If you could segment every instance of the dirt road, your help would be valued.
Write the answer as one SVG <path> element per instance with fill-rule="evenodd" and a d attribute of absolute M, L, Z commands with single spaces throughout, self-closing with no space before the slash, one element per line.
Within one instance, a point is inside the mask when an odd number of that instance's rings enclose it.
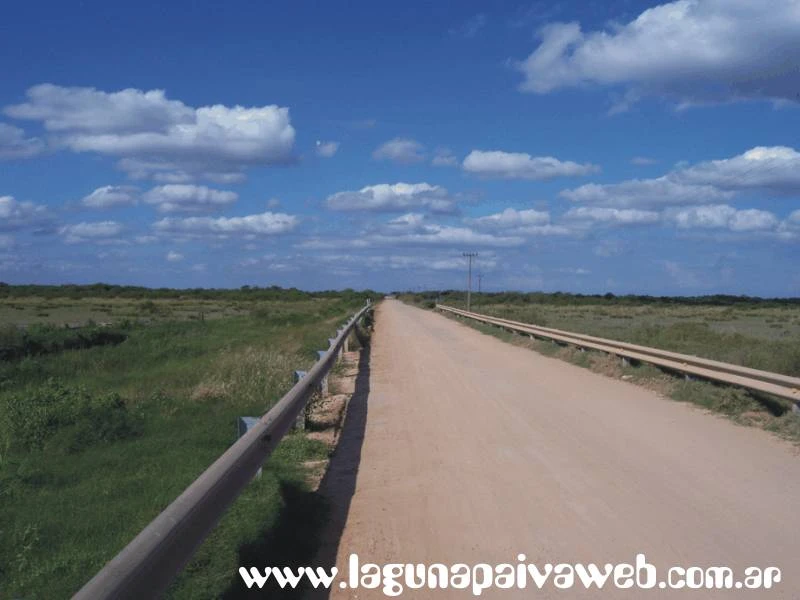
<path fill-rule="evenodd" d="M 487 590 L 483 598 L 657 597 L 662 598 L 800 598 L 800 575 L 795 564 L 800 553 L 800 458 L 793 447 L 760 430 L 737 426 L 722 418 L 664 398 L 642 388 L 507 344 L 443 317 L 389 300 L 379 305 L 368 374 L 348 416 L 350 435 L 344 437 L 325 487 L 336 503 L 334 527 L 323 548 L 344 572 L 350 552 L 359 554 L 363 563 L 512 563 L 523 552 L 530 563 L 632 563 L 638 552 L 659 569 L 659 580 L 670 566 L 731 566 L 739 577 L 746 566 L 780 566 L 784 580 L 769 591 L 654 591 L 605 589 L 601 594 L 572 589 Z M 468 590 L 406 591 L 402 598 L 472 598 Z M 381 592 L 336 588 L 330 598 L 381 598 Z"/>

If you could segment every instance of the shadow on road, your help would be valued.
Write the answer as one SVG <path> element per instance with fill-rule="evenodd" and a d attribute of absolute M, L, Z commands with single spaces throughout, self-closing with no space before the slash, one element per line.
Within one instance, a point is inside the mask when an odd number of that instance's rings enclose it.
<path fill-rule="evenodd" d="M 321 536 L 319 550 L 310 565 L 329 569 L 336 565 L 336 558 L 356 484 L 367 420 L 370 373 L 370 346 L 366 345 L 362 348 L 354 392 L 348 404 L 347 413 L 337 446 L 318 491 L 328 502 L 328 513 L 327 526 Z M 304 597 L 315 600 L 323 600 L 329 598 L 330 590 L 324 589 L 309 589 Z"/>

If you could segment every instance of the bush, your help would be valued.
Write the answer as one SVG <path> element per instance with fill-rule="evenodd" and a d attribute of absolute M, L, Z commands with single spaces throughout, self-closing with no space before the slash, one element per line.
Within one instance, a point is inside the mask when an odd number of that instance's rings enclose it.
<path fill-rule="evenodd" d="M 26 396 L 14 396 L 4 399 L 0 409 L 3 419 L 3 433 L 6 438 L 6 445 L 30 450 L 41 449 L 51 444 L 61 447 L 69 452 L 78 452 L 87 447 L 130 437 L 139 434 L 139 421 L 131 415 L 121 397 L 116 392 L 95 396 L 82 387 L 68 387 L 53 379 L 48 379 L 45 384 Z"/>

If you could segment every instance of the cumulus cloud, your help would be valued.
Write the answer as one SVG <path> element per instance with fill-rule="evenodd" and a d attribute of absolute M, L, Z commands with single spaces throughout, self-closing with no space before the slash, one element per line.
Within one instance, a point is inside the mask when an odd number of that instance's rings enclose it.
<path fill-rule="evenodd" d="M 708 161 L 677 171 L 673 176 L 678 180 L 694 184 L 711 185 L 723 190 L 743 190 L 750 189 L 778 193 L 795 194 L 800 192 L 800 153 L 789 147 L 778 146 L 776 147 L 756 147 L 732 158 Z"/>
<path fill-rule="evenodd" d="M 207 237 L 224 239 L 236 236 L 248 238 L 272 236 L 289 232 L 297 226 L 299 219 L 295 216 L 282 213 L 265 212 L 241 217 L 213 217 L 164 218 L 153 224 L 153 229 L 159 234 L 170 234 L 187 237 Z"/>
<path fill-rule="evenodd" d="M 168 262 L 179 262 L 183 260 L 184 258 L 185 257 L 181 254 L 177 252 L 173 251 L 169 251 L 165 257 Z"/>
<path fill-rule="evenodd" d="M 785 240 L 800 241 L 800 210 L 795 210 L 785 219 L 779 224 L 777 232 L 779 237 Z"/>
<path fill-rule="evenodd" d="M 55 145 L 79 152 L 91 152 L 120 157 L 120 167 L 137 177 L 170 177 L 241 178 L 247 166 L 285 164 L 294 160 L 293 153 L 295 131 L 290 122 L 289 109 L 272 105 L 252 107 L 214 105 L 195 108 L 167 98 L 163 90 L 146 91 L 130 89 L 109 93 L 94 88 L 64 87 L 48 84 L 41 84 L 28 89 L 26 103 L 6 107 L 5 112 L 10 117 L 42 122 Z"/>
<path fill-rule="evenodd" d="M 492 177 L 508 179 L 544 180 L 559 177 L 585 176 L 600 171 L 599 167 L 592 164 L 580 164 L 569 161 L 561 161 L 552 157 L 533 157 L 526 153 L 515 153 L 500 151 L 487 151 L 473 150 L 464 160 L 462 166 L 464 170 L 470 173 L 486 177 Z"/>
<path fill-rule="evenodd" d="M 52 217 L 48 210 L 45 206 L 26 201 L 21 202 L 16 200 L 11 196 L 0 196 L 0 231 L 13 231 L 31 227 L 39 227 L 45 225 L 51 221 Z"/>
<path fill-rule="evenodd" d="M 80 203 L 85 207 L 90 208 L 109 208 L 133 205 L 137 203 L 138 192 L 138 188 L 131 186 L 104 186 L 96 189 L 88 195 L 81 199 Z"/>
<path fill-rule="evenodd" d="M 533 209 L 519 210 L 512 208 L 507 208 L 501 212 L 468 220 L 473 225 L 481 229 L 498 230 L 523 227 L 544 225 L 550 223 L 550 214 L 546 211 L 538 211 Z"/>
<path fill-rule="evenodd" d="M 560 224 L 552 224 L 549 212 L 532 209 L 519 210 L 512 208 L 507 208 L 500 212 L 475 218 L 466 219 L 466 222 L 479 231 L 498 233 L 508 236 L 524 237 L 541 236 L 560 236 L 578 233 L 573 228 Z"/>
<path fill-rule="evenodd" d="M 797 65 L 800 61 L 800 6 L 796 0 L 772 0 L 768 5 L 750 0 L 678 0 L 649 8 L 627 24 L 611 24 L 606 30 L 583 32 L 579 23 L 553 23 L 540 30 L 541 42 L 535 51 L 517 65 L 524 78 L 521 90 L 542 95 L 561 88 L 588 85 L 623 86 L 626 103 L 645 95 L 668 96 L 685 105 L 689 104 L 749 99 L 764 99 L 795 102 L 797 95 Z"/>
<path fill-rule="evenodd" d="M 44 150 L 44 142 L 38 138 L 28 138 L 23 130 L 17 127 L 0 122 L 0 160 L 31 158 Z"/>
<path fill-rule="evenodd" d="M 613 184 L 586 184 L 576 188 L 562 191 L 559 196 L 575 202 L 600 204 L 606 206 L 639 208 L 695 204 L 709 204 L 726 202 L 741 192 L 754 191 L 782 195 L 795 195 L 800 193 L 800 154 L 791 147 L 756 147 L 732 158 L 700 162 L 695 165 L 680 165 L 665 175 L 657 178 L 629 180 Z"/>
<path fill-rule="evenodd" d="M 325 142 L 318 140 L 316 142 L 316 152 L 319 157 L 329 158 L 335 155 L 338 150 L 340 144 L 338 142 L 330 141 Z"/>
<path fill-rule="evenodd" d="M 660 212 L 634 209 L 627 209 L 592 207 L 576 207 L 568 210 L 564 215 L 563 219 L 579 222 L 583 222 L 589 224 L 595 223 L 624 226 L 631 225 L 644 225 L 658 223 L 661 218 Z"/>
<path fill-rule="evenodd" d="M 335 193 L 326 199 L 327 208 L 338 211 L 372 211 L 397 212 L 419 208 L 423 208 L 438 213 L 451 213 L 456 211 L 456 203 L 444 187 L 422 183 L 411 184 L 399 182 L 394 184 L 381 184 L 364 187 L 357 191 L 346 191 Z"/>
<path fill-rule="evenodd" d="M 398 137 L 384 143 L 380 146 L 372 153 L 372 157 L 377 160 L 389 160 L 396 163 L 405 164 L 420 162 L 425 158 L 423 145 L 412 139 Z"/>
<path fill-rule="evenodd" d="M 412 230 L 407 230 L 373 235 L 368 237 L 368 241 L 378 245 L 396 244 L 425 246 L 430 245 L 477 247 L 502 247 L 517 246 L 523 244 L 525 239 L 515 236 L 503 236 L 486 233 L 478 232 L 466 227 L 445 226 L 437 224 L 427 224 Z"/>
<path fill-rule="evenodd" d="M 106 243 L 119 241 L 118 238 L 124 229 L 122 225 L 115 221 L 105 221 L 101 222 L 83 222 L 76 224 L 65 225 L 59 228 L 59 232 L 63 237 L 65 242 L 70 244 L 86 242 Z"/>
<path fill-rule="evenodd" d="M 155 205 L 158 211 L 163 213 L 182 212 L 197 212 L 215 210 L 229 205 L 235 202 L 239 196 L 234 192 L 214 189 L 203 186 L 187 184 L 168 184 L 151 189 L 142 196 L 143 201 L 148 204 Z"/>
<path fill-rule="evenodd" d="M 587 184 L 560 192 L 560 196 L 573 202 L 602 204 L 606 206 L 621 207 L 651 207 L 706 203 L 729 199 L 733 196 L 732 192 L 720 190 L 710 185 L 698 185 L 678 182 L 670 177 L 665 176 L 652 179 L 636 179 L 614 184 Z"/>
<path fill-rule="evenodd" d="M 707 205 L 668 212 L 666 216 L 680 228 L 685 229 L 699 228 L 704 229 L 726 229 L 737 232 L 769 231 L 775 229 L 779 223 L 779 219 L 771 212 L 755 209 L 746 209 L 740 210 L 728 205 Z"/>

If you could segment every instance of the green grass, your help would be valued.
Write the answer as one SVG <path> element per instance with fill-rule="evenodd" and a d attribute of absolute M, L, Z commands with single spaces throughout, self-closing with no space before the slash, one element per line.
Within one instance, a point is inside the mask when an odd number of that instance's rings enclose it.
<path fill-rule="evenodd" d="M 69 597 L 161 511 L 235 440 L 235 418 L 244 415 L 261 415 L 292 386 L 292 370 L 309 367 L 337 327 L 362 304 L 359 299 L 309 298 L 296 301 L 260 301 L 245 315 L 209 320 L 165 320 L 130 328 L 127 339 L 118 345 L 67 351 L 0 363 L 0 476 L 0 597 L 49 598 Z M 287 437 L 267 464 L 261 477 L 247 488 L 169 593 L 175 598 L 215 598 L 229 589 L 238 565 L 240 548 L 254 543 L 277 524 L 285 503 L 285 489 L 302 490 L 306 483 L 302 461 L 323 457 L 326 449 L 298 434 Z M 55 433 L 32 445 L 10 424 L 10 408 L 27 403 Z M 104 435 L 87 435 L 85 430 L 109 422 L 109 413 L 119 417 L 122 409 L 133 429 Z M 56 397 L 60 394 L 88 407 L 73 413 Z"/>

